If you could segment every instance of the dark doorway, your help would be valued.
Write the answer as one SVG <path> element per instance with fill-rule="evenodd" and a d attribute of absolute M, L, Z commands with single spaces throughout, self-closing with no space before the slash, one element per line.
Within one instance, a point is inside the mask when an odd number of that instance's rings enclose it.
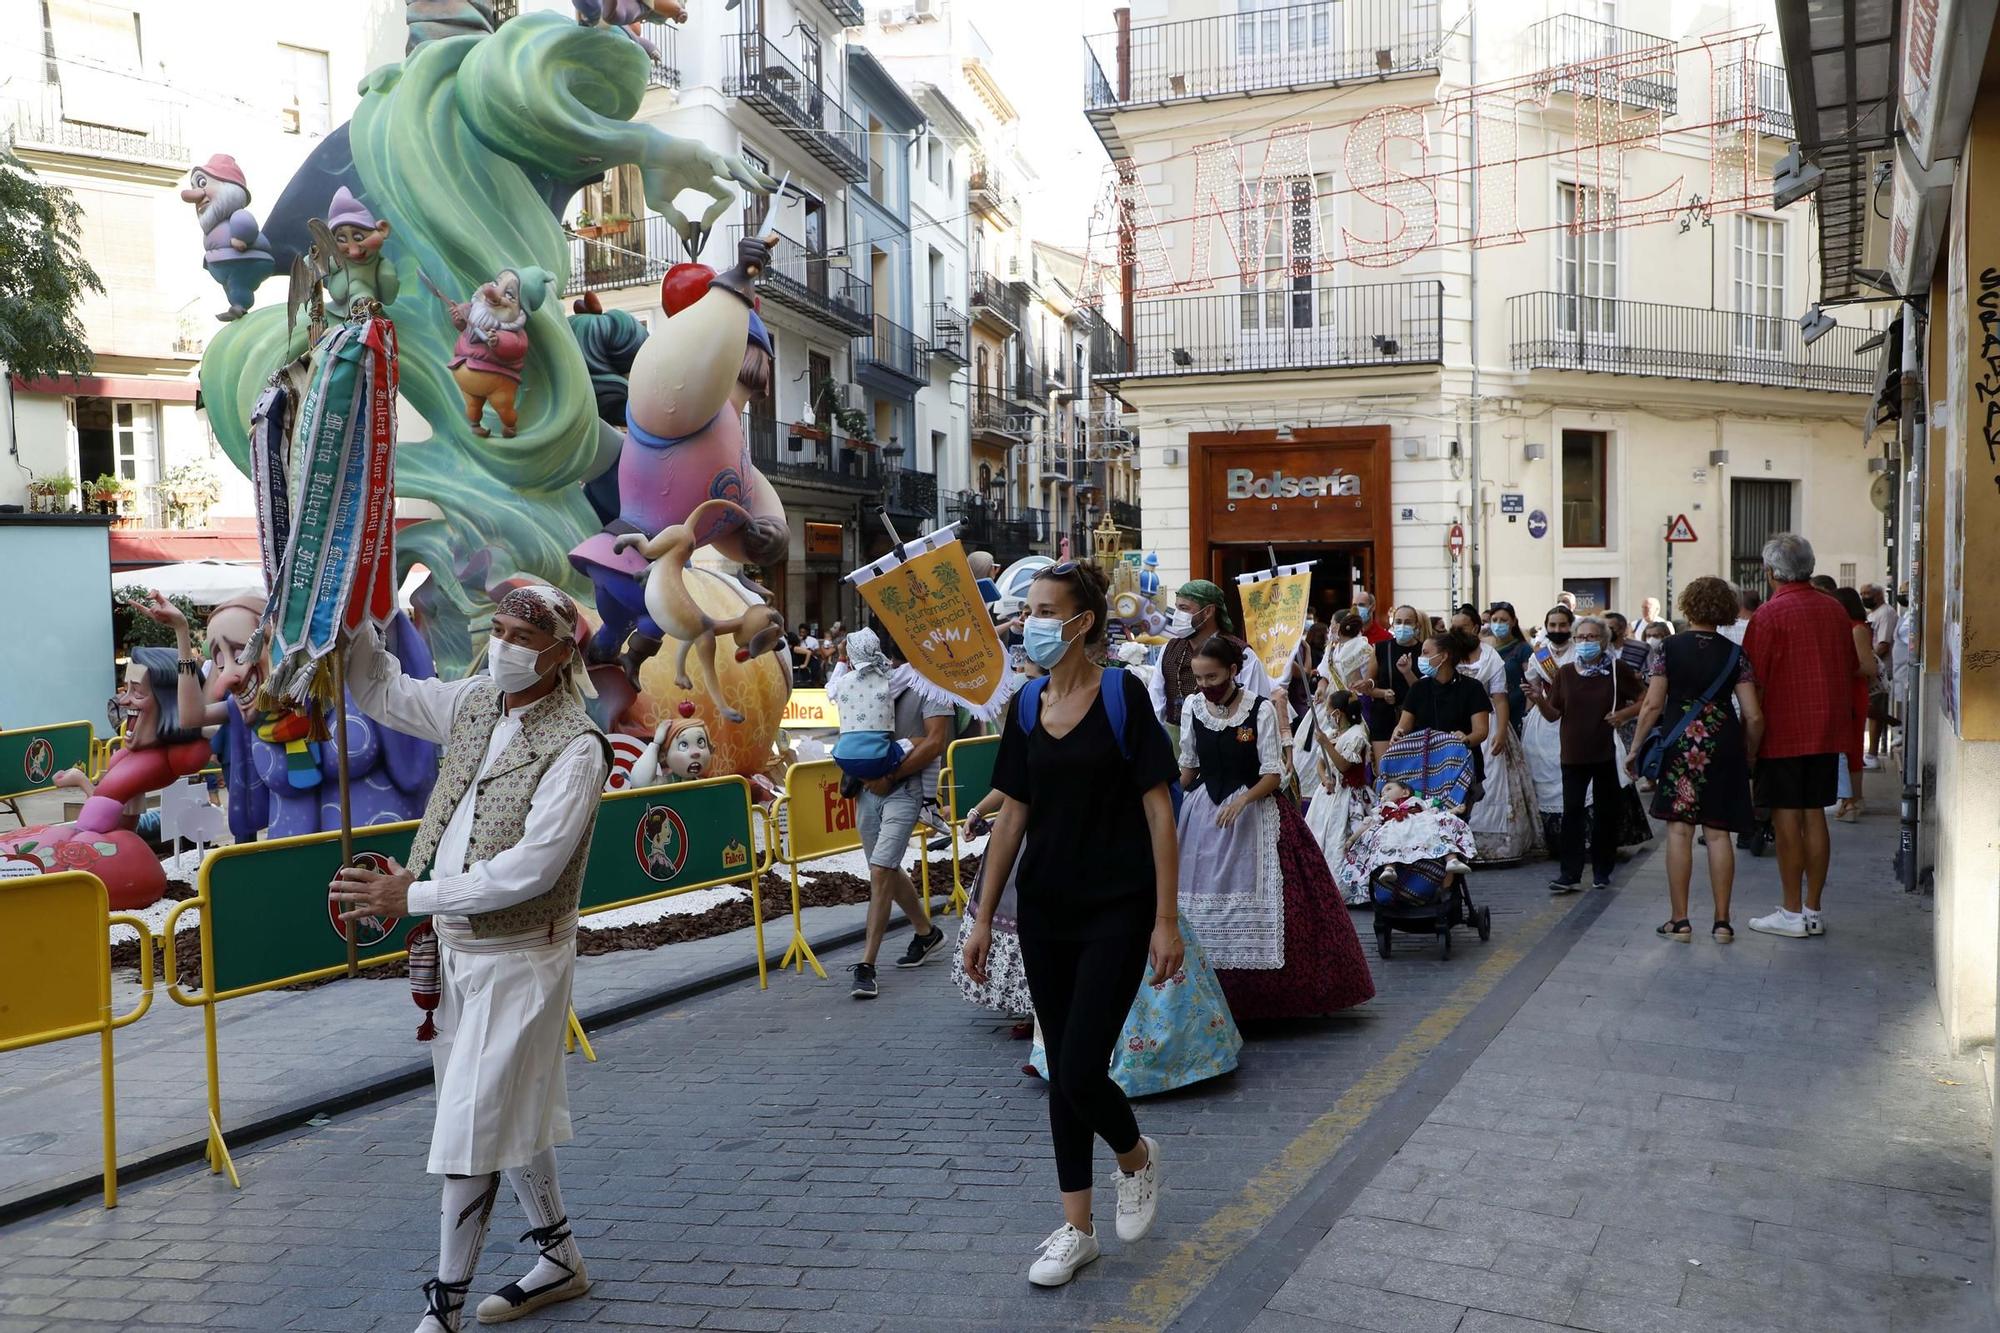
<path fill-rule="evenodd" d="M 1274 549 L 1278 566 L 1314 561 L 1310 601 L 1316 621 L 1330 624 L 1336 612 L 1352 604 L 1354 586 L 1372 587 L 1373 563 L 1372 544 L 1344 545 L 1321 544 L 1281 546 Z M 1231 618 L 1240 634 L 1244 623 L 1236 581 L 1237 576 L 1273 567 L 1271 550 L 1264 546 L 1218 545 L 1211 547 L 1211 578 L 1225 590 Z"/>
<path fill-rule="evenodd" d="M 1731 479 L 1731 578 L 1739 589 L 1761 590 L 1763 581 L 1762 548 L 1773 535 L 1792 530 L 1792 482 L 1758 479 Z"/>

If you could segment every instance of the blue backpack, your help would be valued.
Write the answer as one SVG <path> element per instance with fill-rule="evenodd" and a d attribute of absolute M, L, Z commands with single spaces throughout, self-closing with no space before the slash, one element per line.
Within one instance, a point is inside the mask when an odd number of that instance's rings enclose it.
<path fill-rule="evenodd" d="M 1128 760 L 1132 758 L 1132 748 L 1126 727 L 1127 719 L 1125 688 L 1126 671 L 1123 667 L 1108 666 L 1103 669 L 1100 693 L 1110 725 L 1118 739 L 1121 752 Z M 1029 681 L 1022 689 L 1016 716 L 1023 733 L 1032 733 L 1038 723 L 1040 695 L 1047 684 L 1049 677 L 1043 676 Z M 1174 815 L 1178 819 L 1182 802 L 1182 790 L 1177 779 L 1170 781 L 1170 793 Z"/>

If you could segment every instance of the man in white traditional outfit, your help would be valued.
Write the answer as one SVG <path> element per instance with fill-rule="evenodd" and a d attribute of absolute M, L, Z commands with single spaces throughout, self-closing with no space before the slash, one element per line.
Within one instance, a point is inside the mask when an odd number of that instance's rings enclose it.
<path fill-rule="evenodd" d="M 341 869 L 330 890 L 344 920 L 429 914 L 439 939 L 441 995 L 433 1053 L 438 1105 L 427 1170 L 443 1177 L 438 1275 L 424 1286 L 429 1308 L 416 1333 L 457 1333 L 503 1171 L 533 1225 L 526 1235 L 542 1252 L 533 1270 L 478 1305 L 481 1323 L 503 1322 L 587 1293 L 590 1284 L 561 1203 L 553 1147 L 571 1138 L 562 1044 L 570 1006 L 579 895 L 611 754 L 582 704 L 589 687 L 580 651 L 580 615 L 570 597 L 553 587 L 532 584 L 506 593 L 493 618 L 486 673 L 455 682 L 409 678 L 371 632 L 355 639 L 348 660 L 348 683 L 363 713 L 396 730 L 446 744 L 437 780 L 406 867 Z"/>

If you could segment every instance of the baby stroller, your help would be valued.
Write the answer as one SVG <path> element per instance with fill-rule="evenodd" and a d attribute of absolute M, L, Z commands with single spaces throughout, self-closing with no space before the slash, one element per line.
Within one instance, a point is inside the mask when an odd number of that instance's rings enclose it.
<path fill-rule="evenodd" d="M 1374 923 L 1380 957 L 1391 957 L 1393 932 L 1435 935 L 1442 959 L 1450 956 L 1452 927 L 1467 926 L 1475 929 L 1481 942 L 1491 939 L 1491 909 L 1473 904 L 1466 875 L 1449 873 L 1442 859 L 1427 859 L 1394 866 L 1393 884 L 1373 881 Z M 1409 734 L 1389 746 L 1380 763 L 1380 780 L 1403 782 L 1420 798 L 1440 801 L 1463 819 L 1476 799 L 1473 756 L 1466 744 L 1445 733 L 1426 730 Z"/>

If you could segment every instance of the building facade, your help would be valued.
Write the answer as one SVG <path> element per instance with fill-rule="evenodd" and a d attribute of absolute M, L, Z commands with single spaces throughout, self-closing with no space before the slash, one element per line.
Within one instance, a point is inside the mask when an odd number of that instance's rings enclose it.
<path fill-rule="evenodd" d="M 1807 344 L 1796 321 L 1818 284 L 1804 205 L 1772 209 L 1768 181 L 1791 127 L 1775 42 L 1751 29 L 1676 30 L 1671 6 L 1223 6 L 1212 0 L 1150 0 L 1116 15 L 1116 30 L 1088 40 L 1086 112 L 1113 162 L 1090 259 L 1122 274 L 1128 362 L 1115 379 L 1141 444 L 1145 545 L 1158 550 L 1168 583 L 1312 559 L 1320 609 L 1345 605 L 1357 582 L 1433 614 L 1456 602 L 1509 599 L 1534 618 L 1566 589 L 1587 606 L 1628 608 L 1700 573 L 1754 581 L 1755 553 L 1769 532 L 1797 528 L 1821 543 L 1830 572 L 1879 577 L 1883 560 L 1865 453 L 1852 426 L 1873 388 L 1874 370 L 1853 356 L 1872 330 L 1838 323 Z M 1683 515 L 1698 540 L 1669 547 L 1669 522 Z"/>

